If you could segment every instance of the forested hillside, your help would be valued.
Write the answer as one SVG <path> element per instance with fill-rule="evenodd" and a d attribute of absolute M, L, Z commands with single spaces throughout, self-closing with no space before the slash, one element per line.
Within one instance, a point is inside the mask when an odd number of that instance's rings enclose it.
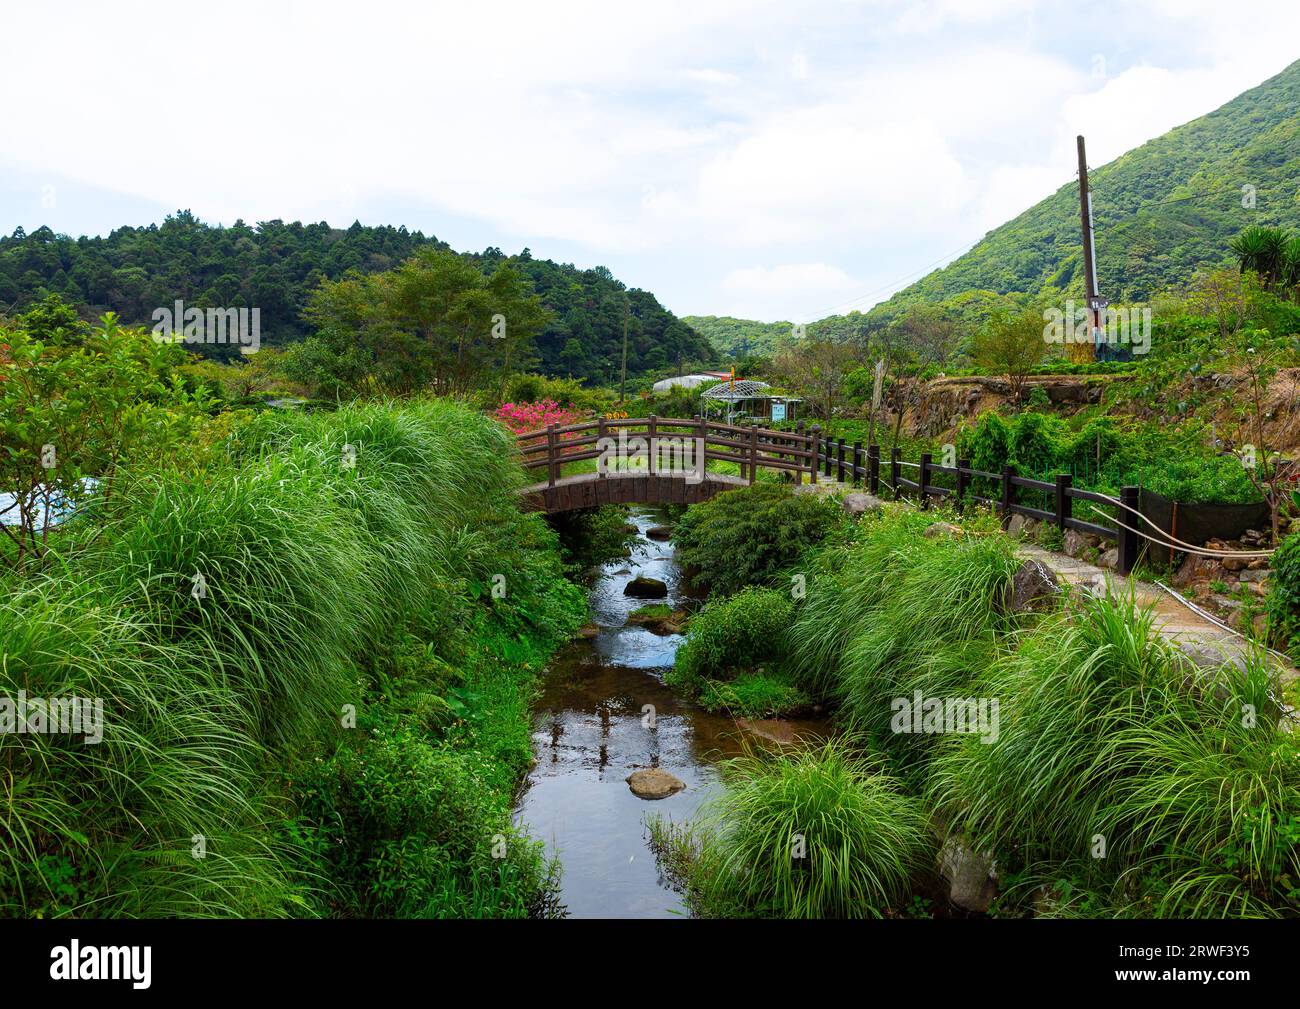
<path fill-rule="evenodd" d="M 127 323 L 149 323 L 154 310 L 183 299 L 187 307 L 258 307 L 263 343 L 274 346 L 300 340 L 312 331 L 303 314 L 311 293 L 324 279 L 337 279 L 351 269 L 370 274 L 392 269 L 422 248 L 450 249 L 446 242 L 403 227 L 353 225 L 343 230 L 326 224 L 274 221 L 218 227 L 200 221 L 188 211 L 180 211 L 159 225 L 119 228 L 106 237 L 69 238 L 42 227 L 27 235 L 21 228 L 0 240 L 0 312 L 16 313 L 51 291 L 78 306 L 88 318 L 111 309 Z M 713 353 L 707 342 L 663 307 L 652 293 L 627 288 L 602 266 L 589 270 L 532 258 L 527 249 L 513 258 L 492 248 L 469 257 L 489 272 L 502 263 L 511 263 L 528 278 L 552 316 L 535 341 L 541 368 L 550 374 L 610 381 L 620 367 L 625 308 L 628 316 L 628 370 L 635 373 L 712 359 Z M 222 357 L 235 352 L 229 347 L 195 347 Z"/>
<path fill-rule="evenodd" d="M 1297 179 L 1300 175 L 1300 66 L 1299 62 L 1213 112 L 1176 128 L 1109 163 L 1090 170 L 1100 287 L 1112 302 L 1143 300 L 1165 287 L 1185 281 L 1199 268 L 1229 263 L 1228 241 L 1249 225 L 1300 226 Z M 987 235 L 979 244 L 945 268 L 928 275 L 877 307 L 871 314 L 888 317 L 917 301 L 937 302 L 970 291 L 1037 293 L 1047 287 L 1079 295 L 1083 288 L 1077 181 L 1070 181 L 1052 195 Z"/>
<path fill-rule="evenodd" d="M 715 351 L 721 356 L 728 359 L 741 359 L 753 356 L 770 356 L 778 349 L 781 343 L 791 336 L 791 323 L 786 321 L 762 322 L 725 316 L 683 316 L 682 320 L 709 341 Z"/>

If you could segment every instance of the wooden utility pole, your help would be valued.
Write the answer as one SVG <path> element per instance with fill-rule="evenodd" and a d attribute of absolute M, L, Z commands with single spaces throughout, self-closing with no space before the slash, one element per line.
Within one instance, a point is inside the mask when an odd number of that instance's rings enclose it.
<path fill-rule="evenodd" d="M 1093 359 L 1098 336 L 1101 330 L 1102 318 L 1107 303 L 1099 294 L 1097 278 L 1094 233 L 1090 192 L 1088 186 L 1087 166 L 1084 136 L 1077 135 L 1077 145 L 1081 220 L 1085 274 L 1085 294 L 1089 319 L 1089 331 L 1092 338 L 1085 359 Z M 1072 318 L 1067 324 L 1073 326 Z"/>
<path fill-rule="evenodd" d="M 624 294 L 625 308 L 623 332 L 620 396 L 620 405 L 624 402 L 627 367 L 628 331 L 630 308 L 630 302 L 625 290 Z"/>

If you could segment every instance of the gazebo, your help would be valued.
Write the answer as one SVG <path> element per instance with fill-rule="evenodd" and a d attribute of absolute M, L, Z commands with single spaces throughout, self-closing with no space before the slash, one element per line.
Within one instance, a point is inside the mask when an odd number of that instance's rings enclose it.
<path fill-rule="evenodd" d="M 700 394 L 706 408 L 714 403 L 726 412 L 728 423 L 737 416 L 750 417 L 776 422 L 795 420 L 796 404 L 802 401 L 797 397 L 772 392 L 769 383 L 754 380 L 734 380 L 723 381 Z"/>

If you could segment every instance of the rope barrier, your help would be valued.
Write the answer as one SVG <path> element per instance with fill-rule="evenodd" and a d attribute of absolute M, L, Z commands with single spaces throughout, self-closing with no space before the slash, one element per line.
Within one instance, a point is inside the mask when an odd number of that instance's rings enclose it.
<path fill-rule="evenodd" d="M 1273 556 L 1274 549 L 1266 549 L 1255 551 L 1227 551 L 1195 546 L 1178 539 L 1158 527 L 1146 516 L 1109 495 L 1101 494 L 1109 501 L 1118 507 L 1135 514 L 1159 533 L 1165 539 L 1157 539 L 1102 512 L 1091 502 L 1087 502 L 1094 512 L 1100 516 L 1115 522 L 1117 526 L 1133 533 L 1153 543 L 1168 547 L 1177 547 L 1181 552 L 1213 557 L 1236 557 L 1265 558 Z"/>

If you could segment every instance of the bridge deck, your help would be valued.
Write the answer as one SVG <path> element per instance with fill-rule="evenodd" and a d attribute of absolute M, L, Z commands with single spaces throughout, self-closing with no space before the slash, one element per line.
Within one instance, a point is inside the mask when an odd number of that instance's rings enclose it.
<path fill-rule="evenodd" d="M 690 480 L 682 475 L 654 475 L 637 472 L 618 472 L 605 475 L 587 473 L 560 478 L 553 484 L 542 482 L 522 488 L 520 493 L 525 509 L 552 513 L 609 504 L 693 504 L 706 500 L 723 491 L 748 486 L 750 481 L 739 476 L 709 473 L 699 480 Z"/>

